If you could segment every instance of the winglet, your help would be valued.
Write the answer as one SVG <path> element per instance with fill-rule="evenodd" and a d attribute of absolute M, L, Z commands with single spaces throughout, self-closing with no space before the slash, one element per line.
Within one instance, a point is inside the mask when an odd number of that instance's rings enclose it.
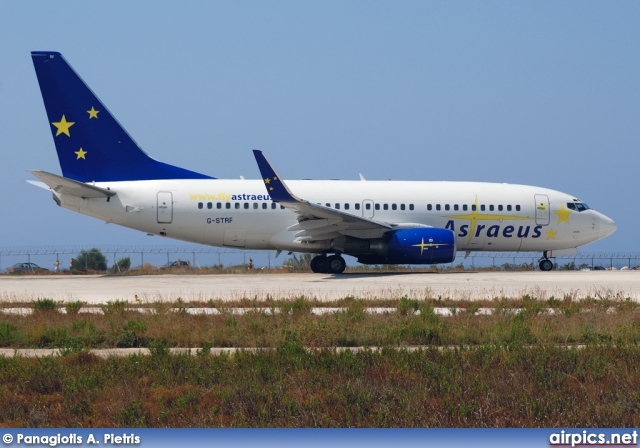
<path fill-rule="evenodd" d="M 261 151 L 257 150 L 253 150 L 254 155 L 261 173 L 262 179 L 269 195 L 274 202 L 297 202 L 301 200 L 294 195 L 293 195 L 284 182 L 271 165 Z"/>

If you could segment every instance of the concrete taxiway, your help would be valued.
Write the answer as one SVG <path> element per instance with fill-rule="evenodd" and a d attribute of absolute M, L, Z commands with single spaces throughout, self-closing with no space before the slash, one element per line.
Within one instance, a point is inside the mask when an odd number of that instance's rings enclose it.
<path fill-rule="evenodd" d="M 535 272 L 403 273 L 365 273 L 339 275 L 250 273 L 238 275 L 139 275 L 76 276 L 70 275 L 20 276 L 0 275 L 0 301 L 8 302 L 29 301 L 43 297 L 66 302 L 80 300 L 90 305 L 122 300 L 132 303 L 181 300 L 190 301 L 257 299 L 293 299 L 303 296 L 324 301 L 336 300 L 350 296 L 361 299 L 395 299 L 405 296 L 412 298 L 448 298 L 462 300 L 472 300 L 502 298 L 519 298 L 526 294 L 536 299 L 547 299 L 553 296 L 560 299 L 568 295 L 577 299 L 588 297 L 640 300 L 640 271 L 581 271 Z"/>

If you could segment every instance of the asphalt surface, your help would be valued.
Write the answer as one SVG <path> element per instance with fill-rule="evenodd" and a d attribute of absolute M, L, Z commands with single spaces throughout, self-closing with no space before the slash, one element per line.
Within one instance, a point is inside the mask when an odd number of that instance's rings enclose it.
<path fill-rule="evenodd" d="M 22 302 L 45 298 L 66 302 L 80 300 L 90 304 L 99 304 L 122 299 L 131 303 L 181 300 L 192 301 L 255 299 L 293 299 L 303 296 L 324 301 L 336 300 L 350 296 L 361 299 L 395 299 L 405 296 L 412 298 L 448 298 L 462 300 L 474 300 L 500 298 L 519 298 L 526 294 L 536 299 L 563 298 L 567 295 L 577 299 L 588 297 L 640 300 L 640 271 L 577 271 L 543 272 L 528 272 L 398 273 L 388 274 L 373 273 L 332 275 L 316 274 L 274 274 L 257 272 L 238 275 L 109 275 L 86 276 L 68 275 L 24 276 L 0 275 L 0 302 Z"/>

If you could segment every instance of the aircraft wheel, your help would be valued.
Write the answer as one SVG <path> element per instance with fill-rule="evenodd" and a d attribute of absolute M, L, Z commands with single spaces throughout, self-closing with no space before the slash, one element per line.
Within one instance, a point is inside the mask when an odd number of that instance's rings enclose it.
<path fill-rule="evenodd" d="M 346 267 L 346 263 L 344 259 L 339 255 L 334 255 L 328 258 L 328 272 L 332 274 L 340 274 L 344 271 Z"/>
<path fill-rule="evenodd" d="M 310 269 L 315 273 L 319 273 L 317 265 L 319 256 L 313 257 L 310 263 Z"/>
<path fill-rule="evenodd" d="M 315 257 L 312 261 L 312 269 L 314 273 L 328 273 L 329 267 L 329 262 L 327 257 L 323 255 Z M 313 262 L 314 260 L 315 262 L 314 264 Z"/>
<path fill-rule="evenodd" d="M 553 268 L 553 263 L 548 259 L 544 259 L 540 261 L 539 266 L 540 270 L 543 271 L 551 271 Z"/>

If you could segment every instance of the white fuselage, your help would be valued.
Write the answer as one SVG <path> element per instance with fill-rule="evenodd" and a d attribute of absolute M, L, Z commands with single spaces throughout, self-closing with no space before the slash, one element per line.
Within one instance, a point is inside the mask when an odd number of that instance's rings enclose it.
<path fill-rule="evenodd" d="M 392 224 L 412 223 L 450 229 L 455 233 L 458 251 L 543 251 L 576 248 L 605 237 L 615 231 L 615 222 L 598 212 L 590 209 L 568 194 L 544 188 L 520 185 L 468 182 L 382 181 L 300 181 L 287 181 L 287 185 L 298 197 L 353 214 Z M 279 250 L 317 253 L 329 249 L 327 241 L 317 243 L 298 240 L 295 230 L 286 230 L 297 223 L 296 214 L 273 203 L 261 180 L 162 180 L 95 183 L 98 187 L 109 188 L 118 194 L 108 199 L 87 199 L 55 193 L 63 207 L 106 221 L 148 233 L 206 245 L 266 250 Z M 355 234 L 356 237 L 377 237 Z M 569 204 L 580 204 L 577 208 Z"/>

